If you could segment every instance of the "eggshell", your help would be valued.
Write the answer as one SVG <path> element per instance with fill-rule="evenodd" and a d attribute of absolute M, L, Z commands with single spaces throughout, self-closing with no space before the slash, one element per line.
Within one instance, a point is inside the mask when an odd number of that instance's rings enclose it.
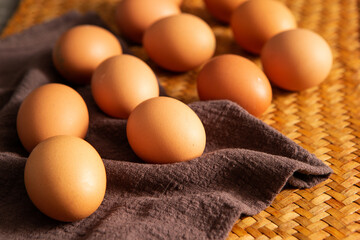
<path fill-rule="evenodd" d="M 176 3 L 175 0 L 150 0 L 152 1 L 144 0 L 123 0 L 117 5 L 116 12 L 116 22 L 119 29 L 126 37 L 137 43 L 141 43 L 142 41 L 143 34 L 148 27 L 156 21 L 164 17 L 180 13 L 179 3 Z"/>
<path fill-rule="evenodd" d="M 264 71 L 269 78 L 271 82 L 280 87 L 287 90 L 296 91 L 302 90 L 313 87 L 321 83 L 328 75 L 332 67 L 333 59 L 331 49 L 325 40 L 321 36 L 314 32 L 306 29 L 295 29 L 280 33 L 269 40 L 265 45 L 261 54 L 261 59 Z"/>
<path fill-rule="evenodd" d="M 91 83 L 92 94 L 98 106 L 107 114 L 113 117 L 122 118 L 127 118 L 131 112 L 138 104 L 147 99 L 159 96 L 159 88 L 156 76 L 150 67 L 140 59 L 131 55 L 123 54 L 124 55 L 115 56 L 108 59 L 101 63 L 99 67 L 94 72 Z"/>
<path fill-rule="evenodd" d="M 230 19 L 233 12 L 240 4 L 246 1 L 247 0 L 220 0 L 222 1 L 216 0 L 204 0 L 205 5 L 207 9 L 210 13 L 212 15 L 217 19 L 223 22 L 228 23 L 230 22 Z"/>
<path fill-rule="evenodd" d="M 76 221 L 87 217 L 97 210 L 104 198 L 106 187 L 106 174 L 104 165 L 101 158 L 95 149 L 88 143 L 84 140 L 73 136 L 54 136 L 42 142 L 34 148 L 26 162 L 24 174 L 24 179 L 26 190 L 30 199 L 39 210 L 46 215 L 52 218 L 60 221 L 69 222 Z"/>
<path fill-rule="evenodd" d="M 168 70 L 179 72 L 187 71 L 195 68 L 199 66 L 209 59 L 214 53 L 216 45 L 215 35 L 207 23 L 198 17 L 190 14 L 180 14 L 168 17 L 159 20 L 149 27 L 145 32 L 143 40 L 143 44 L 146 51 L 149 56 L 155 63 Z"/>
<path fill-rule="evenodd" d="M 169 0 L 171 1 L 178 5 L 178 6 L 182 6 L 181 5 L 183 2 L 183 0 Z"/>
<path fill-rule="evenodd" d="M 112 33 L 105 29 L 94 25 L 81 25 L 72 28 L 60 36 L 53 49 L 53 62 L 58 71 L 69 81 L 76 84 L 86 84 L 90 82 L 92 73 L 99 64 L 104 60 L 112 56 L 121 54 L 122 50 L 121 46 L 117 38 Z"/>
<path fill-rule="evenodd" d="M 127 135 L 130 146 L 139 157 L 145 161 L 151 163 L 171 163 L 185 161 L 201 156 L 204 150 L 206 143 L 206 134 L 202 122 L 192 109 L 183 103 L 173 98 L 167 97 L 157 97 L 145 101 L 138 105 L 130 115 L 127 124 Z"/>
<path fill-rule="evenodd" d="M 199 73 L 197 79 L 197 88 L 200 100 L 223 99 L 231 100 L 237 103 L 254 116 L 260 116 L 268 108 L 271 103 L 272 97 L 272 90 L 269 81 L 261 69 L 248 59 L 240 56 L 229 54 L 224 54 L 216 57 L 206 63 Z"/>
<path fill-rule="evenodd" d="M 34 147 L 40 142 L 50 137 L 58 135 L 71 135 L 84 138 L 87 132 L 89 123 L 89 116 L 87 107 L 82 97 L 73 89 L 63 84 L 51 83 L 52 84 L 47 84 L 35 89 L 25 98 L 20 107 L 17 116 L 17 132 L 20 140 L 27 151 L 31 152 Z"/>
<path fill-rule="evenodd" d="M 283 31 L 296 28 L 297 24 L 295 18 L 290 10 L 283 4 L 278 1 L 272 0 L 250 0 L 252 1 L 247 1 L 242 4 L 234 11 L 230 22 L 235 41 L 244 49 L 255 54 L 259 54 L 265 42 L 275 35 Z"/>

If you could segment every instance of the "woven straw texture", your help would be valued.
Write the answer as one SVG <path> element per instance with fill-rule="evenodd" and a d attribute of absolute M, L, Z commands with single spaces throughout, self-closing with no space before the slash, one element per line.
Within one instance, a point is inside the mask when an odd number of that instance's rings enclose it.
<path fill-rule="evenodd" d="M 334 60 L 333 68 L 329 76 L 320 86 L 301 92 L 287 92 L 274 88 L 274 98 L 272 104 L 261 119 L 284 134 L 328 164 L 335 171 L 331 178 L 312 189 L 288 190 L 282 191 L 268 208 L 254 216 L 241 218 L 236 222 L 228 236 L 228 240 L 244 239 L 360 239 L 360 172 L 360 63 L 359 10 L 360 0 L 280 0 L 287 5 L 296 17 L 299 27 L 310 29 L 324 37 L 333 50 Z M 91 11 L 97 12 L 113 31 L 118 33 L 114 20 L 114 8 L 119 0 L 22 0 L 17 10 L 2 33 L 2 37 L 18 32 L 31 26 L 53 18 L 74 9 L 84 12 Z M 210 16 L 201 0 L 184 0 L 182 10 L 200 16 L 210 24 L 217 36 L 217 47 L 216 54 L 233 53 L 248 57 L 260 66 L 260 62 L 257 56 L 247 55 L 235 44 L 229 26 L 220 24 Z M 149 63 L 157 73 L 168 94 L 185 102 L 198 100 L 196 89 L 196 76 L 199 69 L 181 74 L 170 73 L 160 69 L 150 61 Z M 135 54 L 143 59 L 148 60 L 142 46 L 130 46 Z"/>

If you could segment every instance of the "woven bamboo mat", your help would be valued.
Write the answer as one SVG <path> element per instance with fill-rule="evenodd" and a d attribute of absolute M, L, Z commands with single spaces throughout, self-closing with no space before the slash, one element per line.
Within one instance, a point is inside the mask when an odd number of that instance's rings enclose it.
<path fill-rule="evenodd" d="M 325 38 L 333 50 L 334 60 L 333 68 L 328 78 L 320 86 L 305 91 L 289 93 L 275 88 L 273 103 L 261 119 L 289 137 L 332 167 L 334 174 L 325 182 L 311 189 L 291 190 L 283 190 L 268 208 L 254 216 L 241 218 L 235 224 L 228 237 L 229 240 L 246 239 L 360 239 L 360 172 L 360 55 L 359 0 L 281 0 L 291 9 L 301 27 L 314 30 Z M 114 7 L 119 0 L 22 0 L 17 10 L 2 33 L 2 37 L 18 32 L 33 25 L 56 17 L 72 9 L 76 9 L 82 12 L 93 11 L 97 12 L 113 31 L 118 32 L 114 23 Z M 207 13 L 201 0 L 184 0 L 182 11 L 193 13 L 201 17 L 211 25 L 217 37 L 218 46 L 215 54 L 232 53 L 244 55 L 260 65 L 259 57 L 247 55 L 235 44 L 228 26 L 219 24 Z M 150 62 L 168 94 L 185 102 L 190 102 L 198 99 L 195 82 L 197 70 L 181 74 L 173 74 L 160 69 Z M 146 54 L 141 46 L 130 46 L 137 56 L 147 60 Z"/>

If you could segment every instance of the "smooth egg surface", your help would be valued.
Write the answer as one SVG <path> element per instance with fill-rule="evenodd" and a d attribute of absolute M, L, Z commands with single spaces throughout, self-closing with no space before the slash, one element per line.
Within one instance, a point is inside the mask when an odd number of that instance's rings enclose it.
<path fill-rule="evenodd" d="M 130 115 L 127 124 L 127 137 L 131 147 L 138 157 L 147 162 L 152 163 L 170 163 L 186 161 L 201 156 L 205 148 L 206 142 L 206 135 L 204 127 L 200 119 L 192 109 L 180 101 L 169 97 L 157 97 L 145 101 L 138 105 Z"/>
<path fill-rule="evenodd" d="M 153 0 L 149 1 L 139 0 L 122 0 L 118 5 L 116 9 L 116 22 L 119 29 L 121 33 L 134 42 L 141 43 L 143 35 L 146 29 L 155 22 L 160 19 L 168 16 L 180 13 L 179 3 L 176 3 L 175 0 Z"/>
<path fill-rule="evenodd" d="M 225 23 L 229 23 L 233 12 L 238 6 L 248 0 L 220 0 L 222 1 L 216 0 L 204 0 L 205 5 L 210 14 L 220 21 Z"/>
<path fill-rule="evenodd" d="M 230 54 L 226 54 L 215 57 L 206 63 L 199 73 L 197 79 L 197 89 L 200 100 L 227 99 L 237 103 L 251 114 L 255 116 L 260 116 L 270 106 L 272 99 L 272 90 L 268 79 L 259 67 L 249 60 L 241 56 Z"/>
<path fill-rule="evenodd" d="M 269 40 L 265 45 L 261 53 L 261 59 L 264 71 L 269 78 L 270 81 L 281 88 L 292 91 L 298 91 L 307 89 L 318 85 L 326 79 L 332 67 L 333 59 L 331 48 L 325 40 L 318 34 L 310 30 L 300 28 L 280 33 Z"/>
<path fill-rule="evenodd" d="M 21 142 L 27 151 L 31 152 L 34 147 L 40 142 L 50 137 L 58 135 L 71 135 L 83 138 L 86 136 L 89 124 L 89 113 L 85 102 L 79 93 L 70 87 L 63 84 L 52 83 L 50 84 L 46 84 L 33 90 L 23 101 L 19 109 L 17 116 L 17 132 Z"/>
<path fill-rule="evenodd" d="M 24 179 L 26 190 L 30 199 L 41 212 L 50 217 L 59 221 L 70 222 L 76 221 L 87 217 L 96 211 L 102 202 L 106 191 L 106 174 L 104 165 L 98 153 L 89 143 L 82 139 L 76 137 L 63 135 L 52 137 L 42 142 L 34 148 L 26 162 L 24 173 Z"/>
<path fill-rule="evenodd" d="M 179 6 L 181 6 L 181 5 L 183 2 L 183 0 L 169 0 L 175 3 Z"/>
<path fill-rule="evenodd" d="M 123 54 L 121 55 L 112 57 L 104 61 L 100 65 L 95 71 L 92 78 L 91 85 L 92 94 L 98 106 L 107 114 L 113 117 L 120 118 L 128 118 L 132 110 L 141 102 L 150 98 L 159 96 L 159 88 L 157 79 L 151 68 L 144 62 L 140 59 L 131 55 Z"/>
<path fill-rule="evenodd" d="M 283 4 L 275 0 L 250 0 L 252 1 L 247 1 L 240 5 L 233 13 L 230 22 L 235 41 L 245 50 L 256 54 L 260 53 L 263 46 L 270 38 L 279 33 L 286 30 L 293 29 L 297 27 L 296 19 L 290 10 Z"/>
<path fill-rule="evenodd" d="M 207 23 L 199 17 L 189 14 L 184 13 L 167 17 L 159 20 L 149 27 L 145 32 L 143 40 L 143 44 L 146 52 L 152 60 L 160 66 L 170 71 L 181 72 L 191 70 L 199 66 L 213 56 L 216 45 L 215 35 Z"/>
<path fill-rule="evenodd" d="M 111 56 L 122 54 L 122 49 L 119 41 L 112 33 L 105 29 L 94 25 L 80 25 L 70 29 L 63 34 L 61 36 L 57 41 L 53 49 L 52 55 L 54 64 L 56 68 L 65 79 L 76 84 L 86 84 L 90 82 L 93 72 L 100 63 Z"/>

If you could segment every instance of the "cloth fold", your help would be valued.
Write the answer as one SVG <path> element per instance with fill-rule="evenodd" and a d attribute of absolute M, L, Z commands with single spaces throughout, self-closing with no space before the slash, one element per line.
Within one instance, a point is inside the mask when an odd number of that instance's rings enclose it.
<path fill-rule="evenodd" d="M 26 193 L 23 178 L 25 162 L 28 154 L 21 145 L 16 132 L 16 115 L 21 102 L 34 88 L 50 82 L 66 82 L 57 72 L 51 60 L 51 50 L 57 38 L 67 29 L 78 24 L 92 24 L 104 26 L 98 16 L 92 13 L 82 15 L 72 12 L 61 17 L 34 27 L 0 41 L 0 237 L 8 239 L 167 239 L 225 239 L 237 219 L 242 216 L 257 214 L 271 204 L 276 195 L 286 186 L 297 188 L 309 188 L 327 179 L 333 171 L 313 155 L 277 131 L 249 114 L 235 103 L 226 100 L 193 102 L 189 105 L 198 115 L 204 124 L 207 136 L 207 144 L 204 154 L 200 157 L 187 162 L 161 165 L 145 163 L 134 154 L 126 140 L 126 120 L 108 117 L 97 107 L 91 95 L 90 86 L 72 86 L 81 94 L 88 106 L 90 118 L 89 130 L 85 139 L 97 149 L 105 164 L 108 182 L 104 201 L 96 212 L 87 218 L 73 223 L 64 223 L 53 220 L 42 214 L 31 202 Z"/>

